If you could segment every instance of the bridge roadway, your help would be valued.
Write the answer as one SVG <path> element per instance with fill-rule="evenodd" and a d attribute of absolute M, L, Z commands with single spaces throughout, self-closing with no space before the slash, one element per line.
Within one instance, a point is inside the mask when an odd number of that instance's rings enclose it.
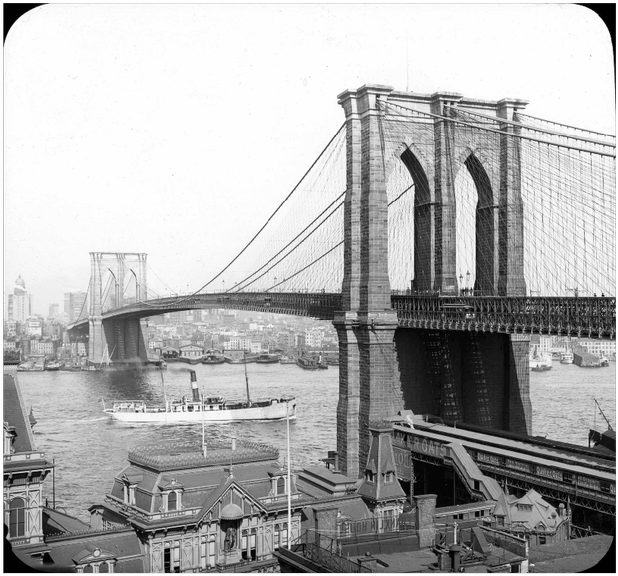
<path fill-rule="evenodd" d="M 392 308 L 396 311 L 400 327 L 414 328 L 530 334 L 534 333 L 581 337 L 614 338 L 616 325 L 616 297 L 514 297 L 411 295 L 393 294 L 391 298 Z M 342 310 L 342 298 L 340 293 L 326 293 L 274 292 L 261 292 L 213 293 L 155 299 L 104 312 L 102 318 L 106 320 L 114 318 L 141 318 L 190 309 L 219 308 L 297 315 L 324 320 L 333 320 L 336 312 Z M 82 329 L 88 327 L 88 320 L 84 319 L 68 327 L 71 329 Z"/>
<path fill-rule="evenodd" d="M 398 450 L 410 451 L 412 458 L 442 466 L 452 466 L 449 444 L 455 443 L 463 446 L 483 474 L 511 487 L 526 491 L 532 488 L 547 497 L 615 517 L 616 489 L 616 463 L 615 454 L 605 455 L 587 448 L 541 438 L 524 436 L 500 431 L 483 431 L 467 425 L 463 429 L 459 423 L 443 423 L 425 420 L 415 415 L 412 420 L 413 427 L 404 420 L 395 423 L 393 446 Z"/>

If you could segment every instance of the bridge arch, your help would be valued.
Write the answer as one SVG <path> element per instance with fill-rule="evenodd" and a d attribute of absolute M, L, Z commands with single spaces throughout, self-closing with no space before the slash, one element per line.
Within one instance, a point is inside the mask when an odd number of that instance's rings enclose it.
<path fill-rule="evenodd" d="M 466 280 L 460 283 L 460 289 L 472 288 L 477 295 L 493 295 L 497 292 L 499 267 L 498 256 L 499 197 L 497 197 L 496 188 L 490 176 L 491 172 L 486 169 L 487 159 L 482 150 L 468 148 L 461 155 L 461 161 L 457 163 L 455 181 L 457 245 L 457 257 L 460 279 L 469 272 L 473 275 L 471 284 Z M 467 180 L 471 180 L 471 186 L 464 185 Z M 470 245 L 465 247 L 466 238 Z"/>

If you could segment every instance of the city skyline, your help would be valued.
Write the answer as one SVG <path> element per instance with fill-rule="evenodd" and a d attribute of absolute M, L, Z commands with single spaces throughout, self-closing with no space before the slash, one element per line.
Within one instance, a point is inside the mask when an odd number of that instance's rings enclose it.
<path fill-rule="evenodd" d="M 27 283 L 37 313 L 46 314 L 51 303 L 62 304 L 63 293 L 88 290 L 91 251 L 148 252 L 149 284 L 158 293 L 196 291 L 229 262 L 297 182 L 344 119 L 336 94 L 372 82 L 418 92 L 456 91 L 473 98 L 520 98 L 529 100 L 528 114 L 604 132 L 613 131 L 615 113 L 611 40 L 603 23 L 592 11 L 576 5 L 305 5 L 53 5 L 36 7 L 16 22 L 8 35 L 5 50 L 5 295 L 19 274 Z M 236 279 L 222 277 L 228 287 Z"/>

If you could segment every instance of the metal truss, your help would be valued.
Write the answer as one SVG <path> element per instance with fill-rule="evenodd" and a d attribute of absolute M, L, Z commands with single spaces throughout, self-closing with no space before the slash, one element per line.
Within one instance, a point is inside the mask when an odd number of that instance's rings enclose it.
<path fill-rule="evenodd" d="M 484 469 L 483 473 L 494 478 L 499 481 L 507 481 L 509 487 L 517 488 L 521 490 L 526 491 L 533 489 L 542 495 L 561 502 L 565 502 L 569 501 L 571 505 L 574 505 L 614 517 L 616 516 L 615 504 L 606 503 L 592 498 L 576 494 L 572 494 L 564 490 L 557 488 L 543 485 L 519 478 L 508 477 L 502 474 Z"/>

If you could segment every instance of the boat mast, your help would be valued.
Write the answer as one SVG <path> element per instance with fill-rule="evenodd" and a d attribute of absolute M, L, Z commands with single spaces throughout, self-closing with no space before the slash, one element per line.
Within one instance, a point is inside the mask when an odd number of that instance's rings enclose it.
<path fill-rule="evenodd" d="M 247 369 L 246 352 L 244 350 L 243 352 L 244 368 L 245 372 L 246 386 L 247 401 L 250 407 L 251 404 L 249 388 L 249 382 L 248 378 Z"/>
<path fill-rule="evenodd" d="M 166 411 L 168 408 L 168 402 L 166 394 L 165 383 L 164 379 L 163 370 L 161 369 L 160 371 L 161 375 L 163 392 L 165 407 Z"/>

